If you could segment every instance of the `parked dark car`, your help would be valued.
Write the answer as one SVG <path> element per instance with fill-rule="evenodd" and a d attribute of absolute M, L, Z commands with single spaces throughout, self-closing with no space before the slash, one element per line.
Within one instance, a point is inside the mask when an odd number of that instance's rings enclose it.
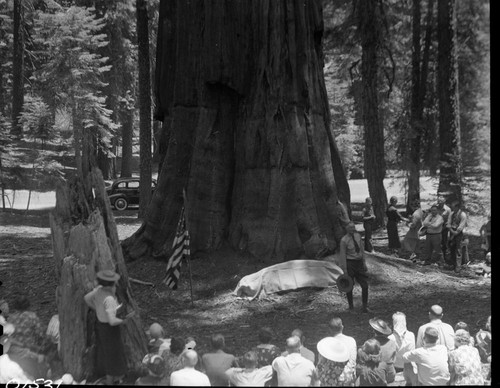
<path fill-rule="evenodd" d="M 111 186 L 106 189 L 111 205 L 116 209 L 120 211 L 126 210 L 130 205 L 139 205 L 139 177 L 133 178 L 122 178 L 117 180 L 113 182 Z M 156 187 L 156 180 L 152 179 L 152 193 Z"/>

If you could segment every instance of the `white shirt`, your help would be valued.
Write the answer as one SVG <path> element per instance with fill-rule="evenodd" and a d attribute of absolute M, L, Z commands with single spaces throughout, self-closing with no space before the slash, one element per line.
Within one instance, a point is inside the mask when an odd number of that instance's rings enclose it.
<path fill-rule="evenodd" d="M 435 345 L 427 346 L 421 347 L 408 352 L 403 355 L 403 360 L 406 362 L 414 362 L 417 364 L 418 372 L 417 374 L 419 383 L 424 386 L 432 386 L 436 385 L 445 387 L 450 379 L 450 375 L 448 367 L 448 351 L 445 345 Z"/>
<path fill-rule="evenodd" d="M 388 338 L 396 343 L 397 347 L 397 351 L 396 356 L 394 363 L 394 367 L 399 368 L 404 368 L 404 362 L 402 356 L 407 352 L 415 349 L 415 334 L 409 331 L 405 331 L 402 337 L 394 331 L 393 334 L 389 335 Z"/>
<path fill-rule="evenodd" d="M 13 384 L 13 380 L 14 381 L 19 384 L 23 384 L 33 382 L 24 372 L 20 365 L 9 358 L 8 354 L 0 355 L 0 384 L 6 384 L 8 383 Z"/>
<path fill-rule="evenodd" d="M 249 371 L 243 368 L 232 368 L 228 369 L 225 373 L 229 379 L 232 384 L 239 387 L 250 386 L 264 386 L 266 382 L 272 378 L 273 371 L 271 365 L 267 365 L 267 366 Z"/>
<path fill-rule="evenodd" d="M 192 367 L 186 367 L 182 369 L 173 372 L 170 377 L 170 386 L 211 386 L 208 376 L 205 374 L 196 370 Z"/>
<path fill-rule="evenodd" d="M 437 344 L 441 344 L 445 345 L 450 351 L 455 349 L 455 334 L 453 329 L 450 325 L 443 322 L 439 319 L 435 319 L 428 323 L 421 326 L 418 331 L 416 342 L 416 349 L 424 346 L 423 338 L 427 327 L 431 326 L 437 329 L 439 336 Z"/>
<path fill-rule="evenodd" d="M 277 372 L 278 382 L 278 386 L 309 386 L 318 380 L 316 369 L 313 363 L 302 356 L 298 353 L 291 353 L 285 357 L 281 356 L 277 357 L 272 363 L 272 368 Z"/>
<path fill-rule="evenodd" d="M 357 354 L 357 346 L 356 342 L 354 338 L 343 334 L 344 333 L 342 333 L 335 335 L 334 338 L 341 340 L 347 348 L 349 352 L 349 357 L 348 366 L 352 368 L 352 370 L 355 370 L 356 366 Z"/>

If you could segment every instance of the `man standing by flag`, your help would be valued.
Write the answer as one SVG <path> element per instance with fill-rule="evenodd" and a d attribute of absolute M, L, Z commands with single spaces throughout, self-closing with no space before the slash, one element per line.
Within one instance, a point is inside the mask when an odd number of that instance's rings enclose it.
<path fill-rule="evenodd" d="M 189 260 L 190 254 L 190 239 L 188 230 L 186 226 L 185 209 L 183 205 L 181 212 L 172 247 L 173 251 L 167 265 L 166 275 L 163 281 L 170 288 L 175 290 L 177 287 L 180 275 L 180 271 L 183 259 Z"/>

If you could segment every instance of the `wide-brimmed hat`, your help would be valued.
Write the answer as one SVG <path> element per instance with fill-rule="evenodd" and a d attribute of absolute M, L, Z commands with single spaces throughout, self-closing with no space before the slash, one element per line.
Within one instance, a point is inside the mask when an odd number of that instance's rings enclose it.
<path fill-rule="evenodd" d="M 116 271 L 111 270 L 107 269 L 109 270 L 103 270 L 99 271 L 96 275 L 97 278 L 103 280 L 103 281 L 114 282 L 118 281 L 120 279 L 120 275 L 115 272 Z"/>
<path fill-rule="evenodd" d="M 346 362 L 349 358 L 349 352 L 347 348 L 344 343 L 340 339 L 333 337 L 326 337 L 319 341 L 317 345 L 317 349 L 320 355 L 329 360 L 336 362 Z"/>
<path fill-rule="evenodd" d="M 388 324 L 383 320 L 378 318 L 374 318 L 369 320 L 369 323 L 372 328 L 376 331 L 384 335 L 388 335 L 392 334 L 392 331 Z"/>
<path fill-rule="evenodd" d="M 346 293 L 352 291 L 353 287 L 353 281 L 351 277 L 345 274 L 342 274 L 337 278 L 336 282 L 338 289 L 340 292 L 344 292 Z"/>

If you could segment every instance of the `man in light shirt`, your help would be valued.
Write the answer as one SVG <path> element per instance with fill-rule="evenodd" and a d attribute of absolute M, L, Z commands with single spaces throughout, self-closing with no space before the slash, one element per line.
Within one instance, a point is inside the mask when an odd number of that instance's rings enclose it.
<path fill-rule="evenodd" d="M 393 333 L 388 338 L 396 343 L 397 349 L 396 357 L 394 363 L 395 369 L 398 373 L 402 371 L 407 385 L 415 386 L 417 383 L 416 376 L 417 378 L 417 368 L 414 363 L 404 362 L 403 355 L 407 352 L 415 349 L 415 337 L 414 333 L 407 330 L 405 313 L 397 312 L 392 315 L 393 321 Z"/>
<path fill-rule="evenodd" d="M 438 258 L 437 262 L 439 266 L 444 266 L 444 261 L 442 256 L 441 241 L 442 237 L 441 235 L 444 222 L 443 217 L 439 213 L 437 206 L 433 205 L 430 210 L 430 214 L 425 218 L 422 224 L 426 229 L 426 244 L 427 258 L 424 263 L 424 265 L 431 265 L 433 261 L 433 254 L 435 253 Z"/>
<path fill-rule="evenodd" d="M 369 311 L 367 306 L 368 302 L 368 277 L 363 245 L 361 240 L 361 236 L 356 230 L 354 222 L 350 221 L 346 227 L 346 233 L 342 238 L 340 242 L 339 265 L 345 274 L 357 281 L 361 288 L 362 292 L 362 311 L 368 313 Z M 353 293 L 352 290 L 346 293 L 350 310 L 354 309 L 353 298 Z"/>
<path fill-rule="evenodd" d="M 316 369 L 313 363 L 309 360 L 300 355 L 300 349 L 301 345 L 299 337 L 294 336 L 287 339 L 286 343 L 286 347 L 288 354 L 286 357 L 280 356 L 275 359 L 272 363 L 272 367 L 277 375 L 278 386 L 319 386 L 319 381 Z"/>
<path fill-rule="evenodd" d="M 430 308 L 429 315 L 430 322 L 421 326 L 418 331 L 416 342 L 416 348 L 424 347 L 424 334 L 426 329 L 431 326 L 437 330 L 439 335 L 438 339 L 437 344 L 442 344 L 446 346 L 450 351 L 455 348 L 454 331 L 451 325 L 446 323 L 442 322 L 443 313 L 443 309 L 438 305 L 434 305 Z"/>
<path fill-rule="evenodd" d="M 356 342 L 354 338 L 343 334 L 343 323 L 341 317 L 333 317 L 329 324 L 331 336 L 342 341 L 348 350 L 349 354 L 348 366 L 349 366 L 348 370 L 355 370 L 356 366 L 357 354 L 357 346 Z"/>
<path fill-rule="evenodd" d="M 225 373 L 231 384 L 235 386 L 265 386 L 266 382 L 272 378 L 273 374 L 272 366 L 268 365 L 261 368 L 257 368 L 258 359 L 257 354 L 253 351 L 248 351 L 243 357 L 241 361 L 244 367 L 245 368 L 230 368 Z"/>
<path fill-rule="evenodd" d="M 195 350 L 185 350 L 182 355 L 184 368 L 180 370 L 173 372 L 170 377 L 170 386 L 210 386 L 210 382 L 208 376 L 205 374 L 196 370 L 195 367 L 198 361 L 198 356 Z"/>
<path fill-rule="evenodd" d="M 314 352 L 308 349 L 304 346 L 305 341 L 305 337 L 303 334 L 302 330 L 298 329 L 294 329 L 291 334 L 292 337 L 297 336 L 300 340 L 301 344 L 300 353 L 303 357 L 309 360 L 314 364 L 315 362 L 315 356 Z M 288 351 L 284 351 L 281 355 L 285 357 L 288 355 Z"/>
<path fill-rule="evenodd" d="M 418 373 L 418 385 L 425 386 L 446 386 L 450 379 L 450 375 L 448 367 L 448 349 L 443 345 L 437 344 L 439 337 L 438 331 L 433 327 L 426 327 L 424 334 L 424 346 L 407 352 L 403 356 L 404 362 L 413 362 L 417 365 Z"/>

